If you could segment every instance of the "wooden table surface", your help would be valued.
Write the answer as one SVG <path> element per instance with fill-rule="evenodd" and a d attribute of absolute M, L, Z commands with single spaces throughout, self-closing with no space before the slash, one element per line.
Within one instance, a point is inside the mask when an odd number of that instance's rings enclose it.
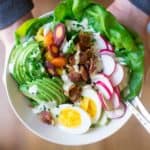
<path fill-rule="evenodd" d="M 116 133 L 110 137 L 102 141 L 95 144 L 85 146 L 75 147 L 70 147 L 62 146 L 50 143 L 47 142 L 34 135 L 23 126 L 16 117 L 13 112 L 8 103 L 7 99 L 2 82 L 2 80 L 0 80 L 0 150 L 55 150 L 59 149 L 64 150 L 92 150 L 90 149 L 97 150 L 150 150 L 150 136 L 143 128 L 134 117 L 131 117 L 131 118 L 125 126 Z M 56 5 L 58 2 L 58 0 L 44 0 L 42 1 L 38 0 L 34 0 L 35 6 L 33 10 L 33 12 L 34 16 L 38 16 L 53 9 Z M 146 81 L 144 84 L 144 88 L 143 92 L 142 101 L 150 111 L 150 68 L 148 74 L 147 72 Z M 1 43 L 0 45 L 0 76 L 2 76 L 3 69 L 4 55 L 4 51 L 5 51 Z M 105 6 L 107 6 L 110 2 L 110 0 L 101 1 L 101 3 Z M 149 66 L 149 64 L 146 65 Z"/>

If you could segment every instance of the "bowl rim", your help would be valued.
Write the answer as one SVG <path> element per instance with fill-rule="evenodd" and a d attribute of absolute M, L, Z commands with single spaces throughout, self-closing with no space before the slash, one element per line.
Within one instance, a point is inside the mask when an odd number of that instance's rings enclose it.
<path fill-rule="evenodd" d="M 26 128 L 32 133 L 38 137 L 41 137 L 39 138 L 46 140 L 44 141 L 55 143 L 53 144 L 58 144 L 68 146 L 82 146 L 90 144 L 95 144 L 93 143 L 99 142 L 111 136 L 118 131 L 127 123 L 130 118 L 131 118 L 132 114 L 128 109 L 126 112 L 127 113 L 128 113 L 125 120 L 123 121 L 122 125 L 121 125 L 114 130 L 110 132 L 111 133 L 105 135 L 104 137 L 100 139 L 96 139 L 88 142 L 83 142 L 78 144 L 76 143 L 73 144 L 67 143 L 64 144 L 63 142 L 54 140 L 44 136 L 45 135 L 42 135 L 38 132 L 30 127 L 30 125 L 22 119 L 22 118 L 16 110 L 16 109 L 12 102 L 12 99 L 8 91 L 9 91 L 8 88 L 9 85 L 7 79 L 7 75 L 9 74 L 8 69 L 9 61 L 9 57 L 12 50 L 11 48 L 6 54 L 5 63 L 4 67 L 3 80 L 4 86 L 8 100 L 9 103 L 13 111 L 19 120 L 24 126 Z M 45 17 L 52 14 L 53 12 L 54 11 L 49 11 L 51 12 L 48 12 L 40 16 L 39 17 L 39 18 L 44 17 Z"/>

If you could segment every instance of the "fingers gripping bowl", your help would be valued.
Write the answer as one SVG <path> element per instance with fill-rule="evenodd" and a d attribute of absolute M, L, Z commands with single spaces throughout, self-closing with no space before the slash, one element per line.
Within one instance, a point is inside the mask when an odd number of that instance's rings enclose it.
<path fill-rule="evenodd" d="M 143 48 L 139 40 L 135 40 L 135 36 L 116 21 L 114 17 L 101 6 L 88 1 L 85 4 L 81 1 L 72 2 L 67 0 L 60 3 L 56 8 L 53 13 L 48 14 L 43 17 L 30 20 L 26 22 L 16 30 L 16 43 L 8 58 L 6 63 L 5 82 L 8 94 L 13 108 L 18 116 L 27 127 L 40 136 L 45 139 L 53 142 L 68 145 L 76 145 L 87 144 L 102 140 L 115 132 L 122 127 L 131 115 L 125 105 L 125 100 L 131 100 L 138 95 L 141 87 L 143 74 Z M 84 14 L 82 13 L 84 9 Z"/>

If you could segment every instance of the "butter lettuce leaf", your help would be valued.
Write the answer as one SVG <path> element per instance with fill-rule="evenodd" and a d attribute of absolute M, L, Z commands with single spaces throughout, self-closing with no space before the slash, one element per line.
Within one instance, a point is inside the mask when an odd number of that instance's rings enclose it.
<path fill-rule="evenodd" d="M 113 44 L 118 48 L 126 48 L 127 50 L 131 50 L 135 49 L 136 46 L 133 38 L 129 31 L 116 20 L 114 16 L 103 7 L 97 4 L 91 4 L 86 10 L 84 14 L 84 18 L 87 18 L 90 26 L 91 26 L 96 30 L 94 31 L 100 32 L 106 36 L 112 44 Z"/>
<path fill-rule="evenodd" d="M 84 13 L 84 10 L 91 4 L 91 0 L 62 0 L 58 6 L 56 7 L 54 11 L 55 21 L 59 22 L 62 21 L 62 22 L 66 19 L 75 19 L 80 20 L 82 17 Z"/>

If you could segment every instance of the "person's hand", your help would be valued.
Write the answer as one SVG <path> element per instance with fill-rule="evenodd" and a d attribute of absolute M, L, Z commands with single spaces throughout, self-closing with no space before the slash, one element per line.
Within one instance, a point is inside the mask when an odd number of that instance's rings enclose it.
<path fill-rule="evenodd" d="M 148 22 L 149 16 L 147 15 L 139 9 L 132 4 L 129 0 L 116 0 L 108 7 L 108 11 L 110 11 L 118 20 L 118 21 L 130 29 L 136 32 L 143 38 L 145 38 L 146 34 L 146 27 Z"/>
<path fill-rule="evenodd" d="M 6 50 L 12 48 L 14 41 L 14 33 L 17 28 L 26 20 L 32 18 L 32 14 L 30 13 L 27 14 L 18 20 L 13 24 L 4 29 L 0 30 L 0 39 L 4 45 L 6 49 Z"/>

